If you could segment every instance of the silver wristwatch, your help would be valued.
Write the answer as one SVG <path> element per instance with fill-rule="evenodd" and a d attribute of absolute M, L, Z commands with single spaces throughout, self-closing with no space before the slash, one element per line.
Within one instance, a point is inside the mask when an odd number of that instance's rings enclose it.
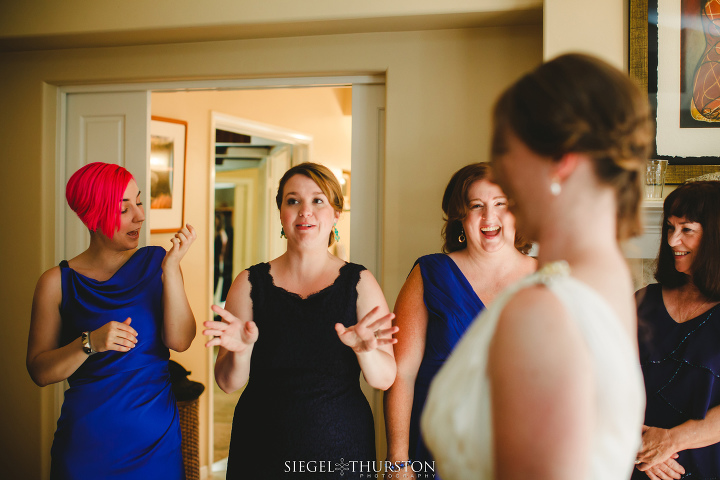
<path fill-rule="evenodd" d="M 93 355 L 91 354 L 97 353 L 92 347 L 91 343 L 90 342 L 89 332 L 85 331 L 87 332 L 82 332 L 81 340 L 82 344 L 83 351 L 88 355 Z"/>

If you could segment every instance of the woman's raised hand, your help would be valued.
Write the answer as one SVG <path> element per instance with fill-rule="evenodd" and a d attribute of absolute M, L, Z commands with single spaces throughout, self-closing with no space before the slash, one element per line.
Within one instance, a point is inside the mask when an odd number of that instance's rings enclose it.
<path fill-rule="evenodd" d="M 204 335 L 216 337 L 206 343 L 205 347 L 220 346 L 230 351 L 238 353 L 242 353 L 250 347 L 257 341 L 259 334 L 257 326 L 253 321 L 245 321 L 235 316 L 226 310 L 214 304 L 211 309 L 222 318 L 222 321 L 210 321 L 204 322 L 204 326 L 208 328 L 202 332 Z"/>
<path fill-rule="evenodd" d="M 91 348 L 97 352 L 113 351 L 126 352 L 133 348 L 137 343 L 137 331 L 130 326 L 131 318 L 128 317 L 124 322 L 111 321 L 99 328 L 89 333 L 89 337 Z"/>
<path fill-rule="evenodd" d="M 186 226 L 180 229 L 171 240 L 172 246 L 167 252 L 162 265 L 164 271 L 169 267 L 179 267 L 180 262 L 189 249 L 191 245 L 197 237 L 196 230 L 190 224 L 186 224 Z"/>
<path fill-rule="evenodd" d="M 380 307 L 378 306 L 373 309 L 355 325 L 347 328 L 338 322 L 335 326 L 336 331 L 342 343 L 353 349 L 357 353 L 372 351 L 376 349 L 381 345 L 385 345 L 397 343 L 397 340 L 391 336 L 400 329 L 396 326 L 384 329 L 380 328 L 385 324 L 389 324 L 395 316 L 392 312 L 385 315 L 380 314 Z"/>

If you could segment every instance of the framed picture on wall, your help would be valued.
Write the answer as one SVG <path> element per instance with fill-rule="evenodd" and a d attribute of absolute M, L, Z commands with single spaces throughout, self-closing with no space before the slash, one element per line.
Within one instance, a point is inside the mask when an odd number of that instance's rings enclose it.
<path fill-rule="evenodd" d="M 715 48 L 720 39 L 720 0 L 630 0 L 629 24 L 629 73 L 648 89 L 649 99 L 656 119 L 656 140 L 653 158 L 667 159 L 671 165 L 720 165 L 720 87 L 717 80 L 720 76 L 720 54 Z"/>
<path fill-rule="evenodd" d="M 150 209 L 149 222 L 151 233 L 166 233 L 178 231 L 184 225 L 184 186 L 187 138 L 187 122 L 179 120 L 153 116 L 151 120 L 150 131 L 151 138 L 150 165 Z"/>

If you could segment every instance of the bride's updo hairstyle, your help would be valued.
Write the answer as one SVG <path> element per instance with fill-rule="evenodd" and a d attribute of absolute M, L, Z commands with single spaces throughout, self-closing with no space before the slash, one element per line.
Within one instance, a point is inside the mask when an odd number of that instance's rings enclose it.
<path fill-rule="evenodd" d="M 92 233 L 98 230 L 111 239 L 120 227 L 121 206 L 124 193 L 130 181 L 134 178 L 130 172 L 119 165 L 100 162 L 96 162 L 85 165 L 75 172 L 70 178 L 66 187 L 66 199 L 70 207 Z"/>
<path fill-rule="evenodd" d="M 523 77 L 505 91 L 496 103 L 493 116 L 494 124 L 492 151 L 493 159 L 505 152 L 507 134 L 511 133 L 536 154 L 557 162 L 567 153 L 582 153 L 591 156 L 598 181 L 613 186 L 617 200 L 617 234 L 620 241 L 639 234 L 642 230 L 640 210 L 646 166 L 653 134 L 647 97 L 627 75 L 601 60 L 584 54 L 565 54 L 545 63 Z"/>

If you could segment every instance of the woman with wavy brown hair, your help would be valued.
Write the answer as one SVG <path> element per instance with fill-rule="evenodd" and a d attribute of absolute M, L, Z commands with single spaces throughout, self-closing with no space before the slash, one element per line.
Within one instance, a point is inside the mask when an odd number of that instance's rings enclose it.
<path fill-rule="evenodd" d="M 426 255 L 417 260 L 398 297 L 395 308 L 398 342 L 394 348 L 398 371 L 397 379 L 385 396 L 385 417 L 388 445 L 388 471 L 402 471 L 401 475 L 418 474 L 418 478 L 425 478 L 422 471 L 413 472 L 412 463 L 423 466 L 432 460 L 419 430 L 419 421 L 430 383 L 474 318 L 508 285 L 534 271 L 538 262 L 526 255 L 531 245 L 516 235 L 514 216 L 508 211 L 508 200 L 500 188 L 489 180 L 490 168 L 487 163 L 475 163 L 463 167 L 453 175 L 444 193 L 442 204 L 445 220 L 442 232 L 444 253 Z"/>

